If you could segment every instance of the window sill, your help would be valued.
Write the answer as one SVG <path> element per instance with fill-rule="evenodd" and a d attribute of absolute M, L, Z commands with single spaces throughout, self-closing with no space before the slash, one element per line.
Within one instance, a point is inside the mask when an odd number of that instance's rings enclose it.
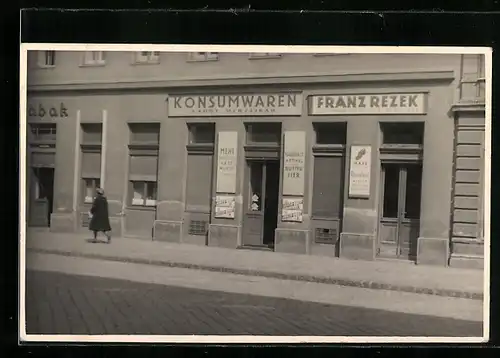
<path fill-rule="evenodd" d="M 53 69 L 57 66 L 53 65 L 45 65 L 39 64 L 35 67 L 38 69 Z"/>
<path fill-rule="evenodd" d="M 135 66 L 140 66 L 155 65 L 159 65 L 160 63 L 160 61 L 158 60 L 153 60 L 151 61 L 136 61 L 132 62 L 132 65 Z"/>
<path fill-rule="evenodd" d="M 95 63 L 84 63 L 79 65 L 79 67 L 83 68 L 90 67 L 105 67 L 106 63 L 104 62 L 97 62 Z"/>
<path fill-rule="evenodd" d="M 214 62 L 219 60 L 219 58 L 209 58 L 205 59 L 188 59 L 187 62 L 190 63 L 208 62 Z"/>
<path fill-rule="evenodd" d="M 314 53 L 313 56 L 318 57 L 333 56 L 344 55 L 348 55 L 351 53 Z"/>
<path fill-rule="evenodd" d="M 128 210 L 137 211 L 155 211 L 156 209 L 156 205 L 154 206 L 136 205 L 129 205 L 125 208 Z"/>
<path fill-rule="evenodd" d="M 260 56 L 252 56 L 252 55 L 247 58 L 250 60 L 257 60 L 274 59 L 281 59 L 282 57 L 282 55 L 278 55 Z"/>

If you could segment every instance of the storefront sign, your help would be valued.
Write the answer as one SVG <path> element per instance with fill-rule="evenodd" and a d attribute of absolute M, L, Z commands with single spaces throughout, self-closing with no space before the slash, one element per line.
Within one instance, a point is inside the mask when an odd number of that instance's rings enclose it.
<path fill-rule="evenodd" d="M 272 115 L 287 116 L 292 116 L 301 115 L 302 109 L 302 95 L 296 93 L 278 94 L 250 94 L 218 95 L 199 95 L 177 96 L 169 97 L 168 104 L 169 117 L 195 116 L 268 116 Z"/>
<path fill-rule="evenodd" d="M 361 146 L 355 145 L 351 147 L 350 156 L 349 190 L 349 197 L 358 198 L 368 198 L 370 194 L 371 154 L 371 146 Z"/>
<path fill-rule="evenodd" d="M 306 143 L 306 133 L 302 131 L 285 131 L 284 148 L 284 157 L 283 180 L 283 195 L 304 195 L 304 175 Z"/>
<path fill-rule="evenodd" d="M 218 137 L 217 162 L 217 193 L 236 193 L 237 158 L 238 132 L 219 132 Z"/>
<path fill-rule="evenodd" d="M 310 106 L 310 115 L 323 115 L 354 114 L 364 115 L 387 114 L 426 114 L 425 101 L 425 93 L 399 93 L 397 94 L 380 94 L 358 95 L 319 95 L 311 97 Z"/>
<path fill-rule="evenodd" d="M 35 105 L 36 104 L 29 104 L 27 112 L 29 117 L 34 118 L 47 119 L 64 118 L 68 117 L 68 110 L 62 102 L 59 104 L 55 104 L 45 105 L 40 103 Z"/>
<path fill-rule="evenodd" d="M 217 197 L 216 195 L 215 216 L 217 218 L 231 218 L 231 219 L 235 217 L 235 197 L 233 196 L 223 195 L 224 196 L 219 195 Z"/>

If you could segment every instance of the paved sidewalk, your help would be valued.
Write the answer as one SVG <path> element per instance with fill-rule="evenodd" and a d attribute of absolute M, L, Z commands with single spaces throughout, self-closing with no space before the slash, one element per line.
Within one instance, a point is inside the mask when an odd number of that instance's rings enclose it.
<path fill-rule="evenodd" d="M 46 230 L 28 229 L 26 241 L 27 251 L 119 261 L 183 268 L 187 268 L 284 279 L 314 282 L 347 286 L 381 289 L 475 299 L 483 299 L 483 271 L 429 266 L 419 266 L 407 263 L 382 261 L 356 261 L 317 256 L 287 254 L 271 252 L 228 249 L 182 244 L 167 243 L 141 239 L 115 238 L 110 245 L 88 243 L 91 234 L 72 234 L 52 233 Z"/>

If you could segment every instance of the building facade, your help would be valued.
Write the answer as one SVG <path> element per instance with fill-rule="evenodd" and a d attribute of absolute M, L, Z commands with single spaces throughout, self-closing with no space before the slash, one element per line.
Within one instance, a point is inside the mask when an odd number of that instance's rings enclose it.
<path fill-rule="evenodd" d="M 58 232 L 88 231 L 88 212 L 96 187 L 104 187 L 110 206 L 110 218 L 114 235 L 192 244 L 371 260 L 384 258 L 415 261 L 422 264 L 481 267 L 484 250 L 483 230 L 485 121 L 484 62 L 483 55 L 321 54 L 284 54 L 36 51 L 28 53 L 28 161 L 27 201 L 28 225 L 49 227 Z"/>

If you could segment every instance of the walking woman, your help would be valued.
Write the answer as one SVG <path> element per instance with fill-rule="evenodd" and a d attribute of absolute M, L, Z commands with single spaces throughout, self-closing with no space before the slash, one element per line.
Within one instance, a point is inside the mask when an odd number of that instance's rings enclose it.
<path fill-rule="evenodd" d="M 108 203 L 106 198 L 104 195 L 104 190 L 100 188 L 97 188 L 96 191 L 97 194 L 93 202 L 92 206 L 90 210 L 91 217 L 89 225 L 89 229 L 94 232 L 94 240 L 97 240 L 97 236 L 98 232 L 102 232 L 106 235 L 107 239 L 107 243 L 111 243 L 111 236 L 110 232 L 111 230 L 108 211 Z"/>

